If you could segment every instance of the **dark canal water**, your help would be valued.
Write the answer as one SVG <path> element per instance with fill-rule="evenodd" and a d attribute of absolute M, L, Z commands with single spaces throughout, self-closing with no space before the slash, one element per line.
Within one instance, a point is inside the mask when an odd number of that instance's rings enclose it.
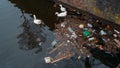
<path fill-rule="evenodd" d="M 85 68 L 84 63 L 85 63 L 84 59 L 83 61 L 79 61 L 67 60 L 60 61 L 59 63 L 53 64 L 45 64 L 44 59 L 44 57 L 48 55 L 48 51 L 50 47 L 51 41 L 53 41 L 55 37 L 54 36 L 52 30 L 54 30 L 54 24 L 58 21 L 55 19 L 57 19 L 55 15 L 54 14 L 56 10 L 53 6 L 53 3 L 49 2 L 46 0 L 0 0 L 0 68 Z M 17 37 L 21 34 L 25 32 L 22 31 L 25 31 L 25 27 L 21 27 L 21 25 L 27 21 L 29 23 L 31 23 L 33 20 L 33 15 L 34 13 L 37 17 L 38 18 L 43 20 L 46 25 L 46 26 L 43 27 L 42 32 L 45 36 L 45 40 L 46 39 L 43 45 L 42 46 L 42 51 L 37 53 L 34 53 L 40 48 L 36 48 L 29 50 L 24 50 L 20 49 L 21 44 L 18 43 L 20 37 Z M 110 68 L 102 64 L 101 63 L 99 60 L 94 60 L 96 61 L 92 62 L 96 64 L 91 68 Z M 89 60 L 93 60 L 92 58 Z"/>
<path fill-rule="evenodd" d="M 34 0 L 25 0 L 27 1 L 19 0 L 10 0 L 12 1 L 4 0 L 0 0 L 0 16 L 1 14 L 0 21 L 0 53 L 0 68 L 62 68 L 62 65 L 53 65 L 45 64 L 44 61 L 44 57 L 47 56 L 47 50 L 50 45 L 49 45 L 51 41 L 54 38 L 51 31 L 50 32 L 49 28 L 53 27 L 54 21 L 55 23 L 55 18 L 54 14 L 52 14 L 54 9 L 53 8 L 49 8 L 47 7 L 53 7 L 47 1 L 47 4 L 46 5 L 44 0 L 38 0 L 40 1 Z M 23 17 L 23 15 L 22 11 L 24 11 L 24 17 L 30 20 L 31 20 L 34 18 L 30 15 L 35 14 L 36 14 L 37 18 L 44 20 L 45 24 L 49 25 L 49 27 L 46 27 L 45 28 L 44 32 L 49 34 L 46 35 L 47 40 L 48 38 L 50 39 L 45 41 L 47 42 L 44 44 L 42 52 L 36 54 L 35 51 L 38 49 L 33 49 L 28 51 L 22 50 L 19 48 L 20 44 L 18 44 L 18 40 L 17 36 L 23 32 L 23 28 L 19 26 L 21 26 L 25 20 Z"/>

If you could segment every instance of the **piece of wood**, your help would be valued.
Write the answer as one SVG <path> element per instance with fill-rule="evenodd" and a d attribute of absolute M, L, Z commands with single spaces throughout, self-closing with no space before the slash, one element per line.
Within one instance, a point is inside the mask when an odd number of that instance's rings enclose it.
<path fill-rule="evenodd" d="M 72 57 L 74 54 L 75 53 L 70 53 L 68 54 L 67 54 L 64 56 L 60 58 L 56 59 L 55 59 L 50 63 L 54 63 L 57 62 L 66 58 Z"/>
<path fill-rule="evenodd" d="M 50 51 L 49 54 L 53 53 L 55 51 L 63 45 L 64 43 L 62 41 L 62 43 Z"/>

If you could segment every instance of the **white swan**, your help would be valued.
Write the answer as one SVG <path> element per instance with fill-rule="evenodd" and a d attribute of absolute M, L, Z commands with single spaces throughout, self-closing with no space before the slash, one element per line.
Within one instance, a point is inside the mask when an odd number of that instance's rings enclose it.
<path fill-rule="evenodd" d="M 33 15 L 34 19 L 34 21 L 33 22 L 38 25 L 41 24 L 42 24 L 42 20 L 38 19 L 37 20 L 35 15 Z"/>
<path fill-rule="evenodd" d="M 66 11 L 66 8 L 63 7 L 61 3 L 59 6 L 60 6 L 60 10 L 63 12 Z"/>
<path fill-rule="evenodd" d="M 65 11 L 66 12 L 57 13 L 59 12 L 54 13 L 59 17 L 63 17 L 67 16 L 67 12 Z"/>

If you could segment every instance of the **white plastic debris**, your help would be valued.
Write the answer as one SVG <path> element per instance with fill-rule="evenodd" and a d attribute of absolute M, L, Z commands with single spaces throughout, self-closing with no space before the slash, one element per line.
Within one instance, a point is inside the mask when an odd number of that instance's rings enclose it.
<path fill-rule="evenodd" d="M 118 39 L 114 39 L 114 40 L 118 45 L 119 48 L 120 46 L 120 41 Z"/>
<path fill-rule="evenodd" d="M 39 44 L 37 45 L 41 46 L 43 42 L 39 42 Z"/>
<path fill-rule="evenodd" d="M 67 40 L 68 44 L 70 41 L 71 40 Z"/>
<path fill-rule="evenodd" d="M 70 35 L 68 34 L 64 34 L 67 36 L 65 37 L 70 37 Z"/>
<path fill-rule="evenodd" d="M 82 56 L 78 56 L 78 59 L 82 58 L 80 57 Z"/>
<path fill-rule="evenodd" d="M 117 35 L 117 34 L 113 34 L 113 35 L 116 39 Z"/>
<path fill-rule="evenodd" d="M 68 30 L 72 33 L 71 38 L 77 38 L 77 36 L 75 32 L 75 31 L 72 30 L 72 28 L 68 27 Z"/>
<path fill-rule="evenodd" d="M 74 32 L 71 27 L 68 27 L 68 29 L 71 33 L 75 33 Z"/>
<path fill-rule="evenodd" d="M 110 41 L 109 37 L 107 40 L 108 41 Z"/>
<path fill-rule="evenodd" d="M 51 58 L 50 57 L 46 57 L 44 58 L 45 62 L 46 63 L 51 63 Z"/>
<path fill-rule="evenodd" d="M 91 28 L 93 27 L 93 25 L 89 23 L 86 25 Z"/>
<path fill-rule="evenodd" d="M 92 30 L 92 33 L 96 34 L 96 30 Z"/>
<path fill-rule="evenodd" d="M 63 27 L 64 28 L 67 23 L 66 21 L 61 23 L 61 27 Z"/>
<path fill-rule="evenodd" d="M 120 41 L 116 39 L 113 40 L 117 43 L 120 43 Z"/>
<path fill-rule="evenodd" d="M 114 30 L 118 35 L 120 32 L 115 29 Z"/>
<path fill-rule="evenodd" d="M 103 41 L 106 42 L 107 42 L 107 40 L 103 38 Z"/>
<path fill-rule="evenodd" d="M 100 33 L 102 35 L 106 35 L 107 33 L 105 31 L 101 30 Z"/>
<path fill-rule="evenodd" d="M 55 40 L 50 44 L 53 46 L 55 46 L 57 43 L 57 41 Z"/>
<path fill-rule="evenodd" d="M 38 41 L 41 41 L 41 39 L 39 38 L 35 39 Z"/>
<path fill-rule="evenodd" d="M 63 23 L 61 23 L 61 27 L 65 27 L 65 24 Z"/>
<path fill-rule="evenodd" d="M 75 32 L 73 33 L 72 33 L 71 37 L 76 38 L 77 38 L 77 36 Z"/>
<path fill-rule="evenodd" d="M 81 28 L 84 28 L 84 26 L 85 25 L 81 24 L 80 23 L 79 28 L 83 29 Z"/>
<path fill-rule="evenodd" d="M 88 39 L 88 41 L 92 41 L 96 38 L 92 37 Z"/>

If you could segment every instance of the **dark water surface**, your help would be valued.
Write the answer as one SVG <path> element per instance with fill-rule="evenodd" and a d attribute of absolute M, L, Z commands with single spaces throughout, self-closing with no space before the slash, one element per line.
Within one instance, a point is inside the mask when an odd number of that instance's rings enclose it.
<path fill-rule="evenodd" d="M 0 21 L 0 68 L 65 68 L 69 66 L 69 68 L 74 68 L 74 66 L 70 64 L 72 63 L 68 61 L 62 61 L 58 63 L 54 64 L 46 64 L 44 61 L 44 57 L 48 56 L 48 49 L 49 51 L 51 41 L 55 40 L 54 39 L 53 33 L 54 32 L 50 31 L 54 29 L 54 24 L 56 21 L 56 16 L 54 14 L 55 10 L 52 5 L 54 5 L 53 4 L 45 0 L 9 0 L 11 1 L 5 0 L 0 0 L 0 16 L 1 14 Z M 44 29 L 42 29 L 42 33 L 46 35 L 45 36 L 46 40 L 42 46 L 42 51 L 37 53 L 37 54 L 35 53 L 38 49 L 39 48 L 35 48 L 30 50 L 24 50 L 20 49 L 20 45 L 21 46 L 18 42 L 19 40 L 18 36 L 24 32 L 25 27 L 21 26 L 27 19 L 29 24 L 33 22 L 33 14 L 34 14 L 39 18 L 43 20 L 47 26 L 44 27 Z"/>
<path fill-rule="evenodd" d="M 48 52 L 47 51 L 49 50 L 51 41 L 53 41 L 55 37 L 54 36 L 52 30 L 55 28 L 54 25 L 57 21 L 56 22 L 56 17 L 54 14 L 56 10 L 53 6 L 53 3 L 49 2 L 46 0 L 8 0 L 0 0 L 0 68 L 85 68 L 85 60 L 79 61 L 75 61 L 74 62 L 75 58 L 70 60 L 65 60 L 58 62 L 60 63 L 52 64 L 45 64 L 44 59 L 45 56 L 48 56 Z M 44 27 L 44 29 L 42 29 L 42 32 L 45 36 L 46 40 L 44 44 L 42 46 L 42 51 L 36 54 L 35 51 L 36 53 L 37 48 L 35 48 L 31 50 L 24 50 L 20 49 L 20 44 L 18 43 L 19 39 L 20 38 L 16 38 L 22 33 L 23 33 L 24 29 L 25 28 L 20 26 L 26 21 L 27 19 L 30 24 L 33 20 L 33 15 L 34 13 L 37 17 L 38 18 L 43 20 L 47 26 Z M 94 64 L 95 65 L 91 67 L 93 68 L 110 68 L 102 64 L 101 63 L 99 60 L 95 60 L 93 61 L 95 62 L 90 62 Z M 92 60 L 91 61 L 94 59 L 92 58 L 88 60 Z"/>
<path fill-rule="evenodd" d="M 42 19 L 45 20 L 46 24 L 51 26 L 48 27 L 54 27 L 52 23 L 56 20 L 53 19 L 55 19 L 52 14 L 50 15 L 48 15 L 52 12 L 51 9 L 48 8 L 49 5 L 45 6 L 44 0 L 41 0 L 35 3 L 33 0 L 30 4 L 30 0 L 27 5 L 27 1 L 21 2 L 24 0 L 7 1 L 9 0 L 0 0 L 0 16 L 1 14 L 0 21 L 0 68 L 61 68 L 62 66 L 57 65 L 53 65 L 45 64 L 44 61 L 44 57 L 47 56 L 47 51 L 50 43 L 53 38 L 54 38 L 52 32 L 48 29 L 50 28 L 46 27 L 45 28 L 44 33 L 47 33 L 46 38 L 47 38 L 46 42 L 43 47 L 43 51 L 37 54 L 35 54 L 36 49 L 30 50 L 29 51 L 21 50 L 19 47 L 17 36 L 22 33 L 23 29 L 23 28 L 19 26 L 24 22 L 25 19 L 21 16 L 23 15 L 22 13 L 23 9 L 25 11 L 24 15 L 27 19 L 31 20 L 34 18 L 30 15 L 32 14 L 36 14 L 37 17 Z M 14 2 L 18 4 L 19 5 L 17 5 L 11 2 Z M 27 7 L 23 6 L 26 5 Z M 50 25 L 51 23 L 52 25 Z M 49 41 L 48 39 L 49 37 Z M 37 6 L 39 7 L 36 7 Z"/>

